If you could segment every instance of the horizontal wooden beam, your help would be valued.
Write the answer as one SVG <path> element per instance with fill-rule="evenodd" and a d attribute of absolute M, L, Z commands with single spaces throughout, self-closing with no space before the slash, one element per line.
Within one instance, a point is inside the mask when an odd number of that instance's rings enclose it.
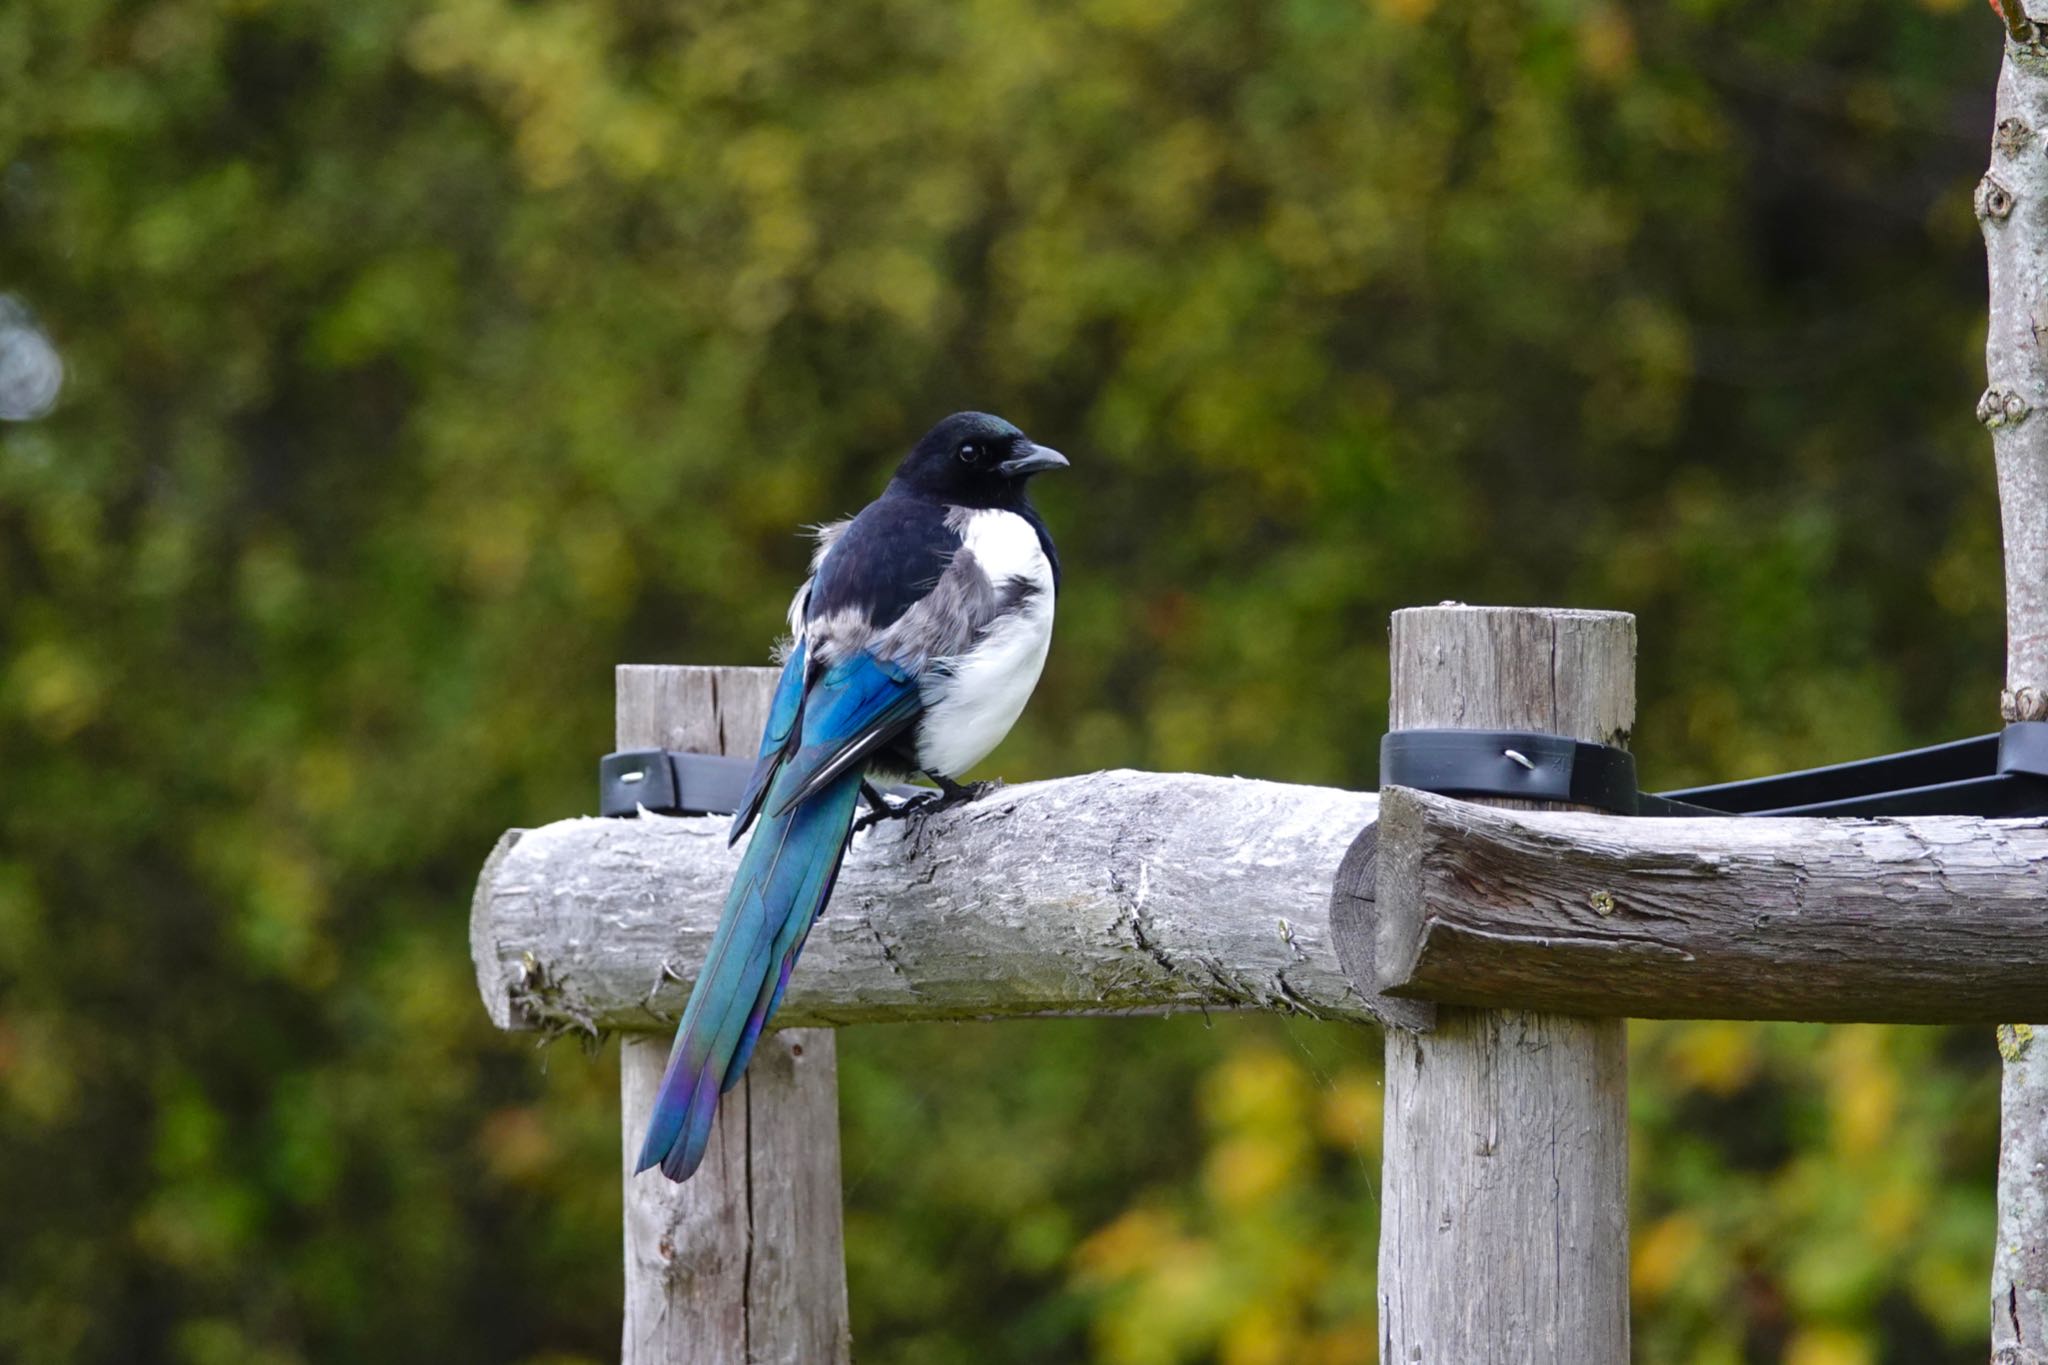
<path fill-rule="evenodd" d="M 813 931 L 776 1022 L 780 1025 L 1232 1009 L 1271 1010 L 1426 1028 L 1433 1008 L 1355 988 L 1331 943 L 1329 905 L 1339 863 L 1378 805 L 1375 795 L 1238 779 L 1119 771 L 1007 788 L 923 825 L 889 824 L 857 837 L 829 907 Z M 642 817 L 578 820 L 506 835 L 486 865 L 472 906 L 472 949 L 484 1002 L 500 1027 L 664 1032 L 671 1028 L 716 923 L 737 854 L 726 847 L 726 820 Z M 661 980 L 664 964 L 683 980 Z"/>
<path fill-rule="evenodd" d="M 1395 787 L 1384 793 L 1377 831 L 1377 984 L 1389 994 L 1440 1001 L 1614 1016 L 1888 1022 L 1991 1022 L 2037 1015 L 2048 996 L 2048 820 L 1988 820 L 1964 817 L 1889 819 L 1632 819 L 1600 815 L 1500 810 Z"/>

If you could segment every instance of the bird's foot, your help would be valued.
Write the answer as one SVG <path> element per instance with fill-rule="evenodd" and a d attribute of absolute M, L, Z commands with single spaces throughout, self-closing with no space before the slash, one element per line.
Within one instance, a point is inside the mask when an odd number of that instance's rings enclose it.
<path fill-rule="evenodd" d="M 911 811 L 907 839 L 910 855 L 914 859 L 926 857 L 933 849 L 931 818 L 947 810 L 973 802 L 1002 785 L 999 780 L 960 784 L 940 774 L 926 773 L 941 788 L 938 792 L 920 800 L 916 809 Z"/>
<path fill-rule="evenodd" d="M 660 964 L 655 980 L 643 998 L 642 1007 L 651 1011 L 653 1002 L 664 986 L 670 983 L 685 983 L 688 979 L 677 973 L 665 957 Z"/>
<path fill-rule="evenodd" d="M 888 820 L 915 820 L 918 830 L 930 816 L 976 800 L 1003 786 L 1000 779 L 961 784 L 941 775 L 926 773 L 940 788 L 935 792 L 926 792 L 904 800 L 893 801 L 866 783 L 862 783 L 862 794 L 871 809 L 852 826 L 856 833 Z"/>
<path fill-rule="evenodd" d="M 940 797 L 921 812 L 926 816 L 960 805 L 976 801 L 1001 788 L 1004 784 L 1000 778 L 964 784 L 957 783 L 942 775 L 927 773 L 940 787 Z"/>
<path fill-rule="evenodd" d="M 940 799 L 940 793 L 927 793 L 901 800 L 893 800 L 864 781 L 861 786 L 862 797 L 870 809 L 856 820 L 852 828 L 855 834 L 886 821 L 907 819 L 915 812 Z"/>

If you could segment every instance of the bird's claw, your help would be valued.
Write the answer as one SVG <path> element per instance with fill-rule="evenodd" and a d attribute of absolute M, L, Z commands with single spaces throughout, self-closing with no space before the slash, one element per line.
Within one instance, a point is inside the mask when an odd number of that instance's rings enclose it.
<path fill-rule="evenodd" d="M 865 789 L 871 809 L 854 823 L 853 830 L 857 833 L 888 820 L 914 820 L 919 829 L 932 816 L 957 806 L 975 801 L 1004 786 L 1001 778 L 962 784 L 934 775 L 940 790 L 893 802 L 871 788 Z"/>
<path fill-rule="evenodd" d="M 939 794 L 933 793 L 896 801 L 877 795 L 868 812 L 857 819 L 852 827 L 856 834 L 886 821 L 905 819 L 939 799 Z"/>
<path fill-rule="evenodd" d="M 685 983 L 688 979 L 677 973 L 665 957 L 660 964 L 655 980 L 647 992 L 642 1002 L 643 1008 L 651 1009 L 654 1000 L 664 986 L 670 982 Z"/>

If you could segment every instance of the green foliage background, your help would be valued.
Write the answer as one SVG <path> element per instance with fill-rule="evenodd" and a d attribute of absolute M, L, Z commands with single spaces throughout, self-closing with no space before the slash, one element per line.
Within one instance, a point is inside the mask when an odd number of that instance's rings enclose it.
<path fill-rule="evenodd" d="M 463 943 L 469 882 L 498 830 L 587 811 L 616 661 L 761 659 L 806 554 L 792 528 L 858 508 L 930 418 L 969 404 L 1000 410 L 1077 458 L 1041 496 L 1069 564 L 1058 643 L 1039 697 L 994 766 L 1013 779 L 1123 764 L 1365 784 L 1384 722 L 1386 613 L 1439 598 L 1628 608 L 1642 618 L 1640 752 L 1656 785 L 1748 775 L 1990 729 L 2001 661 L 2000 570 L 1988 444 L 1976 425 L 1984 278 L 1968 194 L 1985 156 L 1999 27 L 1949 0 L 1677 0 L 1626 7 L 1561 0 L 854 0 L 7 0 L 0 4 L 0 286 L 38 309 L 71 373 L 57 413 L 0 434 L 0 1356 L 20 1361 L 562 1362 L 616 1358 L 615 1064 L 490 1033 Z M 855 1030 L 842 1040 L 850 1255 L 857 1340 L 867 1361 L 1371 1361 L 1379 1041 L 1306 1021 L 1190 1019 Z M 1996 1062 L 1983 1032 L 1699 1025 L 1635 1028 L 1636 1309 L 1640 1360 L 1916 1365 L 1983 1358 Z"/>

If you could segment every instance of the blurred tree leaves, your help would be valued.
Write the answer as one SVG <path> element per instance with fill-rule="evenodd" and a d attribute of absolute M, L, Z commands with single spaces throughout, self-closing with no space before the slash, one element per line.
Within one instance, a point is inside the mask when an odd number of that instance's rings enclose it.
<path fill-rule="evenodd" d="M 1989 122 L 1996 25 L 1945 0 L 1817 6 L 1397 0 L 763 3 L 732 0 L 18 0 L 0 9 L 0 286 L 34 308 L 69 370 L 55 415 L 0 429 L 0 1190 L 0 1354 L 24 1360 L 597 1360 L 611 1355 L 617 1273 L 614 1104 L 607 1066 L 488 1034 L 461 949 L 468 883 L 496 831 L 584 810 L 617 660 L 760 658 L 806 553 L 792 529 L 857 508 L 922 424 L 957 406 L 995 407 L 1078 457 L 1043 498 L 1071 567 L 1051 671 L 999 765 L 1011 778 L 1125 763 L 1362 784 L 1383 722 L 1385 612 L 1440 598 L 1617 606 L 1641 613 L 1644 767 L 1661 784 L 1746 775 L 1987 729 L 1999 675 L 1999 561 L 1987 456 L 1969 410 L 1981 383 L 1982 267 L 1967 201 Z M 1360 1360 L 1371 1355 L 1375 1041 L 1305 1023 L 1179 1020 L 866 1030 L 845 1040 L 851 1271 L 863 1357 L 880 1360 Z M 1642 1360 L 1918 1364 L 1980 1357 L 1995 1106 L 1989 1043 L 1973 1034 L 1698 1025 L 1636 1029 L 1637 1332 Z"/>

